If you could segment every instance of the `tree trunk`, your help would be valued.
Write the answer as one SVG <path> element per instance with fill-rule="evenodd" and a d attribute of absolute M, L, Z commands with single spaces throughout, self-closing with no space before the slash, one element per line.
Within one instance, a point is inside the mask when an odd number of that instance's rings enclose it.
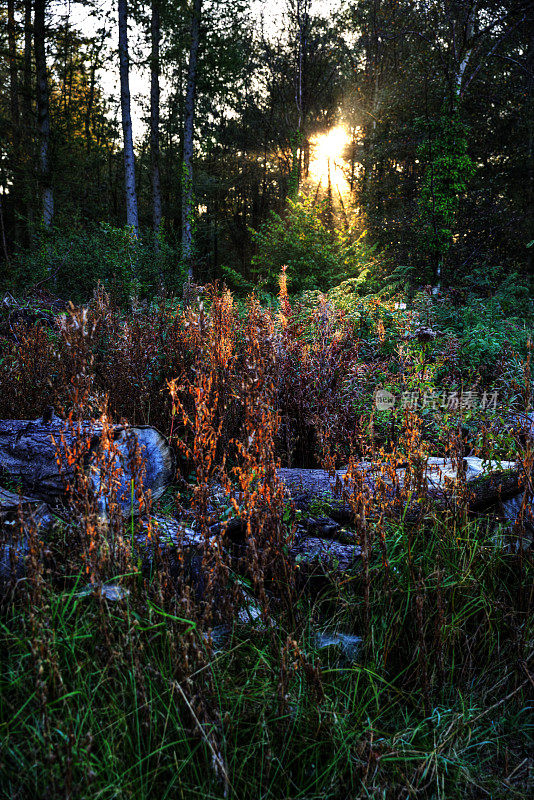
<path fill-rule="evenodd" d="M 35 193 L 33 183 L 33 175 L 28 165 L 33 164 L 34 158 L 33 148 L 34 126 L 32 115 L 32 60 L 33 54 L 32 50 L 33 34 L 32 11 L 32 0 L 24 0 L 24 48 L 22 74 L 21 113 L 21 137 L 20 148 L 22 156 L 20 168 L 21 176 L 21 192 L 26 219 L 28 224 L 25 230 L 25 245 L 29 244 L 33 226 L 34 210 L 33 202 Z"/>
<path fill-rule="evenodd" d="M 128 19 L 127 0 L 118 0 L 119 51 L 122 123 L 124 157 L 126 213 L 127 225 L 131 227 L 137 238 L 139 233 L 137 197 L 135 178 L 135 167 L 130 100 L 129 77 L 128 32 Z"/>
<path fill-rule="evenodd" d="M 10 105 L 11 119 L 13 130 L 14 142 L 17 135 L 18 137 L 19 107 L 18 76 L 16 41 L 15 18 L 15 4 L 14 0 L 8 0 L 8 43 L 9 63 L 10 85 Z"/>
<path fill-rule="evenodd" d="M 2 244 L 2 248 L 6 264 L 9 264 L 9 253 L 6 240 L 4 218 L 3 211 L 2 198 L 4 194 L 4 187 L 2 187 L 2 194 L 0 197 L 0 237 Z"/>
<path fill-rule="evenodd" d="M 470 510 L 478 510 L 497 502 L 502 498 L 516 495 L 522 491 L 519 468 L 515 462 L 485 463 L 479 458 L 471 457 L 464 459 L 465 475 L 458 475 L 455 466 L 450 459 L 429 458 L 421 486 L 414 490 L 412 486 L 405 486 L 405 469 L 399 466 L 394 475 L 382 475 L 380 465 L 366 462 L 358 465 L 358 480 L 353 476 L 347 481 L 346 470 L 338 470 L 333 478 L 326 470 L 282 468 L 278 471 L 279 477 L 298 506 L 305 510 L 316 501 L 324 502 L 328 509 L 328 516 L 340 521 L 350 521 L 355 514 L 347 496 L 352 490 L 366 499 L 368 518 L 372 516 L 375 505 L 381 514 L 386 504 L 393 514 L 399 513 L 408 518 L 421 512 L 419 500 L 426 498 L 437 508 L 444 510 L 455 507 L 459 497 L 465 489 L 467 506 Z"/>
<path fill-rule="evenodd" d="M 39 164 L 42 204 L 42 220 L 44 227 L 48 229 L 52 223 L 54 212 L 54 201 L 51 177 L 50 160 L 50 124 L 49 101 L 46 60 L 45 41 L 45 8 L 46 0 L 34 0 L 34 42 L 36 73 L 36 86 L 39 141 Z"/>
<path fill-rule="evenodd" d="M 103 32 L 99 43 L 93 42 L 91 52 L 89 76 L 89 83 L 87 100 L 84 123 L 87 153 L 91 151 L 92 141 L 91 123 L 97 82 L 97 71 L 101 65 L 100 56 L 105 43 L 105 32 Z"/>
<path fill-rule="evenodd" d="M 297 121 L 296 130 L 292 137 L 292 146 L 290 188 L 290 195 L 295 199 L 298 195 L 301 178 L 304 137 L 304 129 L 307 112 L 306 105 L 307 95 L 305 82 L 307 75 L 307 67 L 310 0 L 291 0 L 289 8 L 294 17 L 296 27 L 297 59 L 295 81 L 295 104 L 297 115 Z"/>
<path fill-rule="evenodd" d="M 534 32 L 532 32 L 530 38 L 528 53 L 526 61 L 528 78 L 527 79 L 526 102 L 527 128 L 528 133 L 527 152 L 527 202 L 526 206 L 527 210 L 527 231 L 529 248 L 528 253 L 528 262 L 531 279 L 534 283 Z"/>
<path fill-rule="evenodd" d="M 17 216 L 18 202 L 20 195 L 20 153 L 19 98 L 17 52 L 15 21 L 15 0 L 8 0 L 8 49 L 10 84 L 10 109 L 12 140 L 12 163 L 13 185 L 11 190 L 13 213 L 13 229 L 15 242 L 19 241 Z"/>
<path fill-rule="evenodd" d="M 162 215 L 162 208 L 159 163 L 159 135 L 160 113 L 160 88 L 159 84 L 160 70 L 160 15 L 158 0 L 152 0 L 151 33 L 151 95 L 150 100 L 151 112 L 150 135 L 151 167 L 153 211 L 153 230 L 156 237 L 160 231 Z"/>
<path fill-rule="evenodd" d="M 191 38 L 185 106 L 185 114 L 183 140 L 182 208 L 182 260 L 187 269 L 189 281 L 193 277 L 193 228 L 194 206 L 192 165 L 194 138 L 194 120 L 197 68 L 202 0 L 194 0 L 191 27 Z"/>
<path fill-rule="evenodd" d="M 31 123 L 32 85 L 32 0 L 25 0 L 24 5 L 24 52 L 23 75 L 23 93 L 22 114 L 25 133 L 28 137 L 30 131 Z"/>

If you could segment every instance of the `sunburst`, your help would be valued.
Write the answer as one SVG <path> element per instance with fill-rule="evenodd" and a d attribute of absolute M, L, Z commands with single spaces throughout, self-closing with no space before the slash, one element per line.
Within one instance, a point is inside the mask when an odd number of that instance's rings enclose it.
<path fill-rule="evenodd" d="M 341 191 L 345 191 L 346 180 L 341 169 L 344 162 L 345 151 L 350 141 L 349 132 L 342 126 L 338 126 L 325 133 L 316 135 L 310 139 L 311 151 L 309 169 L 309 177 L 315 182 L 320 182 L 324 187 L 330 182 L 338 187 Z"/>

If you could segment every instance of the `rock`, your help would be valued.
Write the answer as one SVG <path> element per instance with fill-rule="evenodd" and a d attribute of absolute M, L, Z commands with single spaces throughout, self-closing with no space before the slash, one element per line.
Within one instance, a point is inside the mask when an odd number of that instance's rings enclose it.
<path fill-rule="evenodd" d="M 444 332 L 439 331 L 426 327 L 421 326 L 411 333 L 400 337 L 405 340 L 413 340 L 417 339 L 420 343 L 427 343 L 439 337 L 442 337 L 446 335 Z"/>
<path fill-rule="evenodd" d="M 0 518 L 2 518 L 9 513 L 16 513 L 20 505 L 24 505 L 33 502 L 31 498 L 26 497 L 22 495 L 16 494 L 4 488 L 0 487 Z"/>
<path fill-rule="evenodd" d="M 23 537 L 17 539 L 5 542 L 0 547 L 0 588 L 4 588 L 13 581 L 17 581 L 24 577 L 25 573 L 25 560 L 29 553 L 29 543 L 27 537 Z"/>
<path fill-rule="evenodd" d="M 198 598 L 202 595 L 206 584 L 206 578 L 203 567 L 205 548 L 219 547 L 219 538 L 213 534 L 207 538 L 202 534 L 188 527 L 178 520 L 155 515 L 150 520 L 150 536 L 147 518 L 140 519 L 138 529 L 134 537 L 136 550 L 142 561 L 143 572 L 148 576 L 152 575 L 155 562 L 155 553 L 164 560 L 169 569 L 170 575 L 174 580 L 184 578 L 191 583 Z"/>
<path fill-rule="evenodd" d="M 18 511 L 20 504 L 20 496 L 13 495 L 17 502 L 16 509 L 7 507 L 7 503 L 3 505 L 0 515 L 0 590 L 15 581 L 22 579 L 26 573 L 26 567 L 25 562 L 30 550 L 30 525 L 33 528 L 39 539 L 49 533 L 54 523 L 54 518 L 46 504 L 27 503 L 27 497 L 22 505 L 23 517 L 23 526 L 21 532 Z M 6 500 L 6 491 L 2 490 L 1 500 Z"/>
<path fill-rule="evenodd" d="M 534 542 L 534 506 L 532 497 L 528 498 L 527 502 L 525 506 L 523 518 L 521 518 L 521 514 L 523 501 L 523 493 L 514 497 L 504 501 L 501 505 L 506 527 L 509 532 L 514 535 L 516 550 L 521 544 L 524 549 L 533 546 Z M 521 539 L 517 535 L 523 528 L 523 535 Z"/>
<path fill-rule="evenodd" d="M 357 566 L 361 555 L 361 548 L 356 545 L 346 545 L 336 541 L 321 539 L 313 537 L 307 537 L 290 549 L 290 555 L 294 560 L 302 575 L 308 577 L 314 574 L 319 574 L 334 577 L 350 571 Z"/>
<path fill-rule="evenodd" d="M 179 520 L 154 514 L 150 519 L 150 529 L 148 518 L 141 518 L 134 538 L 138 546 L 144 548 L 156 545 L 163 551 L 173 552 L 177 549 L 184 550 L 190 548 L 200 548 L 205 544 L 209 545 L 215 541 L 215 535 L 207 538 L 199 532 L 192 529 Z"/>
<path fill-rule="evenodd" d="M 310 517 L 306 521 L 307 530 L 309 534 L 325 538 L 337 538 L 337 534 L 341 529 L 341 525 L 329 517 L 320 517 L 315 519 Z"/>

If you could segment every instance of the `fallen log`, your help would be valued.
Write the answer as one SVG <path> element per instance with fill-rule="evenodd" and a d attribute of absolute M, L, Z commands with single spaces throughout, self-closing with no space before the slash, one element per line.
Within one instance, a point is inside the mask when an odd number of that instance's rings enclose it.
<path fill-rule="evenodd" d="M 132 507 L 132 480 L 135 491 L 150 492 L 152 500 L 159 499 L 175 475 L 175 463 L 172 451 L 166 439 L 155 429 L 149 426 L 135 426 L 113 425 L 108 440 L 104 436 L 104 427 L 96 422 L 67 422 L 52 414 L 37 420 L 0 420 L 0 471 L 11 481 L 19 485 L 28 500 L 40 500 L 55 506 L 62 501 L 73 487 L 80 471 L 89 477 L 93 493 L 100 498 L 103 516 L 110 498 L 103 498 L 107 476 L 113 474 L 113 478 L 109 481 L 114 497 L 124 515 L 138 514 L 141 510 L 136 498 Z"/>
<path fill-rule="evenodd" d="M 352 520 L 354 515 L 347 494 L 355 490 L 366 495 L 369 519 L 373 514 L 373 502 L 391 503 L 394 510 L 419 509 L 418 500 L 427 498 L 440 510 L 455 504 L 460 494 L 465 492 L 468 508 L 476 509 L 520 492 L 520 471 L 515 462 L 485 462 L 476 458 L 465 458 L 459 473 L 451 459 L 428 458 L 418 491 L 411 498 L 406 491 L 406 465 L 387 472 L 382 465 L 362 461 L 351 475 L 342 469 L 332 475 L 323 470 L 281 469 L 279 475 L 290 498 L 310 516 L 303 535 L 289 551 L 289 558 L 296 564 L 301 575 L 340 576 L 357 568 L 361 554 L 360 546 L 353 540 L 340 541 L 342 534 L 333 520 Z M 63 457 L 66 461 L 75 442 L 86 441 L 86 446 L 76 450 L 83 470 L 90 476 L 96 492 L 99 487 L 99 466 L 102 462 L 102 426 L 83 422 L 74 430 L 55 417 L 47 421 L 0 421 L 0 467 L 25 488 L 24 496 L 0 489 L 0 513 L 15 515 L 20 503 L 24 505 L 36 499 L 52 502 L 65 497 L 65 477 L 70 478 L 80 464 L 73 463 L 65 469 L 57 464 Z M 230 545 L 242 539 L 242 521 L 238 518 L 212 525 L 205 536 L 175 520 L 158 517 L 151 519 L 150 531 L 141 519 L 132 543 L 145 564 L 151 568 L 154 563 L 152 549 L 154 544 L 172 565 L 176 559 L 176 571 L 183 571 L 185 561 L 197 587 L 203 586 L 203 556 L 207 549 Z M 156 499 L 174 475 L 174 464 L 169 446 L 161 435 L 152 428 L 130 428 L 115 425 L 109 458 L 122 472 L 116 495 L 124 514 L 138 511 L 138 507 L 131 508 L 131 481 L 138 477 L 130 467 L 132 446 L 139 446 L 145 472 L 144 489 L 149 488 Z M 8 541 L 0 557 L 0 578 L 7 579 L 14 553 L 13 544 Z"/>
<path fill-rule="evenodd" d="M 25 497 L 0 487 L 0 518 L 2 518 L 5 514 L 13 512 L 17 510 L 21 503 L 32 502 L 30 498 Z"/>
<path fill-rule="evenodd" d="M 478 510 L 498 501 L 518 494 L 521 490 L 521 473 L 517 462 L 489 462 L 473 457 L 465 457 L 460 471 L 451 459 L 428 457 L 419 487 L 407 484 L 407 465 L 402 465 L 393 470 L 377 463 L 361 462 L 350 475 L 345 469 L 332 473 L 324 470 L 294 469 L 283 468 L 277 471 L 289 497 L 293 499 L 297 508 L 307 512 L 322 512 L 338 522 L 354 521 L 354 509 L 350 497 L 359 494 L 366 503 L 368 513 L 372 515 L 379 501 L 382 509 L 387 508 L 394 512 L 419 514 L 420 500 L 427 499 L 435 509 L 444 510 L 455 506 L 462 494 L 469 510 Z"/>
<path fill-rule="evenodd" d="M 23 578 L 26 573 L 26 559 L 30 552 L 30 527 L 37 540 L 46 539 L 54 525 L 54 518 L 46 504 L 42 503 L 31 503 L 26 499 L 0 489 L 0 499 L 3 503 L 0 513 L 0 588 Z M 23 515 L 19 518 L 19 508 Z"/>

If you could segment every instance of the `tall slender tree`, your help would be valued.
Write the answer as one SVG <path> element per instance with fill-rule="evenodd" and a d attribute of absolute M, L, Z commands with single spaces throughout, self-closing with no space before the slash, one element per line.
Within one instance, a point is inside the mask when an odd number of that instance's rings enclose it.
<path fill-rule="evenodd" d="M 132 229 L 137 238 L 139 232 L 138 211 L 135 175 L 135 161 L 134 157 L 129 78 L 128 27 L 128 13 L 127 0 L 118 0 L 119 53 L 121 96 L 121 104 L 123 139 L 125 182 L 126 215 L 127 223 Z"/>
<path fill-rule="evenodd" d="M 299 189 L 302 157 L 303 131 L 306 119 L 307 106 L 306 99 L 307 89 L 305 85 L 308 56 L 310 17 L 310 0 L 289 0 L 289 10 L 294 19 L 296 30 L 296 60 L 295 83 L 295 104 L 297 113 L 296 130 L 293 134 L 292 149 L 292 171 L 290 185 L 290 193 L 296 198 Z"/>
<path fill-rule="evenodd" d="M 156 237 L 160 230 L 162 215 L 162 207 L 159 162 L 159 136 L 160 114 L 160 87 L 159 83 L 160 73 L 160 13 L 158 0 L 152 0 L 151 17 L 151 72 L 150 117 L 150 138 L 151 172 L 153 215 L 153 229 Z"/>
<path fill-rule="evenodd" d="M 49 97 L 46 58 L 45 35 L 45 12 L 46 0 L 34 0 L 34 42 L 36 73 L 36 90 L 39 142 L 39 172 L 41 187 L 42 211 L 42 221 L 45 228 L 49 228 L 52 222 L 54 213 L 54 200 L 50 162 L 50 120 Z"/>
<path fill-rule="evenodd" d="M 182 208 L 182 259 L 187 268 L 189 281 L 193 273 L 193 222 L 194 212 L 193 173 L 192 166 L 194 142 L 194 120 L 197 77 L 198 51 L 199 47 L 202 0 L 194 0 L 191 23 L 191 37 L 185 105 L 185 110 L 183 141 Z"/>
<path fill-rule="evenodd" d="M 10 110 L 11 122 L 13 186 L 12 191 L 14 207 L 17 206 L 20 193 L 20 157 L 19 148 L 20 140 L 19 95 L 16 30 L 15 7 L 15 0 L 8 0 L 8 50 L 10 85 Z M 14 221 L 14 239 L 18 242 L 18 220 L 15 212 Z"/>
<path fill-rule="evenodd" d="M 531 27 L 529 45 L 525 61 L 525 85 L 527 126 L 527 145 L 526 149 L 527 163 L 527 176 L 526 209 L 527 223 L 526 228 L 529 244 L 528 266 L 531 278 L 534 282 L 534 26 Z"/>
<path fill-rule="evenodd" d="M 32 83 L 32 36 L 33 32 L 32 27 L 32 0 L 24 0 L 24 48 L 23 71 L 22 110 L 23 123 L 25 136 L 29 136 L 31 115 Z"/>
<path fill-rule="evenodd" d="M 97 70 L 101 65 L 101 54 L 105 44 L 106 31 L 104 27 L 101 31 L 100 39 L 95 38 L 91 43 L 90 56 L 89 79 L 88 95 L 85 114 L 84 125 L 87 152 L 91 151 L 92 141 L 91 120 L 94 106 L 95 96 L 97 88 Z"/>
<path fill-rule="evenodd" d="M 12 126 L 13 124 L 14 138 L 18 133 L 19 111 L 18 76 L 17 57 L 16 32 L 15 9 L 15 0 L 8 0 L 8 49 L 10 82 L 10 107 Z"/>

